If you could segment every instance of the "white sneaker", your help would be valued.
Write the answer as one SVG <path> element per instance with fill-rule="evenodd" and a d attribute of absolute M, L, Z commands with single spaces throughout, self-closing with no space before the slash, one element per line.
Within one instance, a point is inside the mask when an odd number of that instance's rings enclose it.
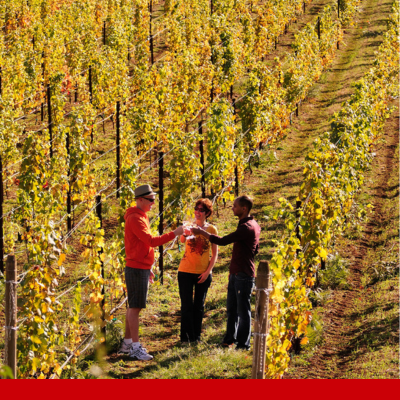
<path fill-rule="evenodd" d="M 153 359 L 153 356 L 147 353 L 146 349 L 140 345 L 137 347 L 133 348 L 131 347 L 130 353 L 130 357 L 133 358 L 135 358 L 139 360 L 148 361 Z"/>
<path fill-rule="evenodd" d="M 129 354 L 132 348 L 132 344 L 126 344 L 124 340 L 121 347 L 118 351 L 118 353 L 120 353 Z"/>

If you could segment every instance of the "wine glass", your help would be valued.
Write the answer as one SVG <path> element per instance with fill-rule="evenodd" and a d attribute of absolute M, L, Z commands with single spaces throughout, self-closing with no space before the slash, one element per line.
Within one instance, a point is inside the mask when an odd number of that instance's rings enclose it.
<path fill-rule="evenodd" d="M 191 228 L 195 226 L 194 222 L 193 222 L 189 220 L 191 219 L 186 217 L 184 221 L 181 223 L 183 223 L 184 231 L 188 231 L 187 230 L 191 231 Z M 190 240 L 195 239 L 195 235 L 191 234 L 187 236 L 186 235 L 186 240 Z"/>

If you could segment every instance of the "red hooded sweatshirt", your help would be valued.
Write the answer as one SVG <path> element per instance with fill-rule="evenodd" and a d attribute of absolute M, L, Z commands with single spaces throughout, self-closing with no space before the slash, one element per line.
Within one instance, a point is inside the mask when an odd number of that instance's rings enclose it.
<path fill-rule="evenodd" d="M 130 207 L 126 212 L 124 216 L 125 222 L 125 240 L 126 264 L 128 267 L 142 269 L 151 269 L 154 262 L 154 252 L 153 248 L 160 246 L 174 239 L 176 235 L 172 231 L 161 236 L 152 237 L 150 228 L 149 219 L 146 213 L 137 207 Z"/>

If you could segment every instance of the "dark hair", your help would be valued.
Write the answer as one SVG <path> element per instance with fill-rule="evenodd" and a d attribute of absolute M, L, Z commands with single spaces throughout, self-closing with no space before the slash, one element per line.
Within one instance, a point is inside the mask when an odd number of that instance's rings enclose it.
<path fill-rule="evenodd" d="M 249 196 L 245 195 L 239 197 L 237 198 L 239 206 L 241 207 L 245 207 L 248 209 L 248 213 L 250 213 L 251 210 L 253 205 L 253 201 Z"/>
<path fill-rule="evenodd" d="M 213 211 L 213 207 L 212 203 L 209 199 L 205 198 L 204 198 L 197 200 L 195 206 L 196 207 L 201 204 L 206 211 L 206 218 L 210 217 L 212 215 Z"/>

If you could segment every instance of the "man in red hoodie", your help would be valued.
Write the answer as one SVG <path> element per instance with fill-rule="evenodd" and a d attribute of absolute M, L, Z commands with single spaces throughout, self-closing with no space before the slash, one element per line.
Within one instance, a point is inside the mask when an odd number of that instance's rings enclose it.
<path fill-rule="evenodd" d="M 128 208 L 124 216 L 125 222 L 125 247 L 126 257 L 125 278 L 128 295 L 128 308 L 126 314 L 125 338 L 119 352 L 128 354 L 133 358 L 140 360 L 150 360 L 153 358 L 139 342 L 139 315 L 141 310 L 146 307 L 147 295 L 149 282 L 152 283 L 154 275 L 151 269 L 154 262 L 154 248 L 169 242 L 179 235 L 183 235 L 183 227 L 181 226 L 171 232 L 158 236 L 152 236 L 149 221 L 147 214 L 152 208 L 154 204 L 156 193 L 154 193 L 149 185 L 143 185 L 135 189 L 135 194 L 136 206 Z"/>

